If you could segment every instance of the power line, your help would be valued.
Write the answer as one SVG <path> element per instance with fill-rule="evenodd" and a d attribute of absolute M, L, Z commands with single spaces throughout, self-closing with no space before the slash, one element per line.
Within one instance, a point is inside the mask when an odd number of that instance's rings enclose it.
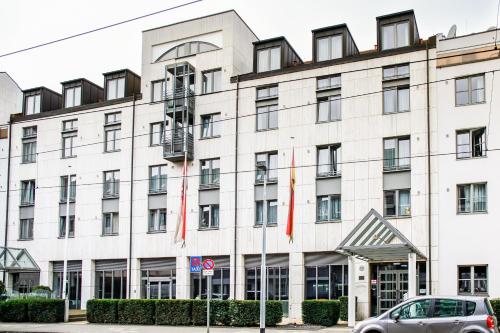
<path fill-rule="evenodd" d="M 277 113 L 288 110 L 305 107 L 317 105 L 320 103 L 318 102 L 313 102 L 304 104 L 287 107 L 279 108 L 273 111 L 268 111 L 262 112 L 259 114 Z M 370 95 L 383 93 L 384 89 L 376 91 L 370 92 L 355 95 L 339 97 L 335 100 L 344 100 L 368 96 Z M 409 85 L 404 85 L 410 88 L 418 87 L 429 84 L 434 84 L 444 82 L 455 78 L 446 78 L 443 79 Z M 257 116 L 257 112 L 245 115 L 241 115 L 237 117 L 229 117 L 212 122 L 216 123 L 238 119 Z M 85 147 L 95 145 L 104 144 L 105 140 L 96 142 L 84 144 L 77 146 L 73 146 L 74 149 L 80 147 Z M 59 144 L 57 149 L 48 150 L 39 152 L 37 152 L 37 155 L 42 154 L 62 151 L 63 149 Z M 148 136 L 155 133 L 148 132 L 143 134 L 138 134 L 134 136 L 135 138 L 143 136 Z M 500 69 L 494 69 L 489 71 L 483 72 L 484 74 L 489 73 L 494 73 L 500 70 Z M 133 138 L 131 136 L 125 136 L 127 137 L 122 137 L 118 140 L 124 140 Z M 171 129 L 165 129 L 164 132 L 166 134 L 175 130 Z M 204 123 L 195 123 L 191 126 L 202 126 Z M 9 158 L 19 158 L 24 155 L 14 155 Z M 8 159 L 8 157 L 1 157 L 0 160 L 4 159 Z M 64 116 L 66 117 L 69 115 L 65 114 Z M 491 93 L 493 95 L 493 89 Z M 149 103 L 143 103 L 146 104 L 151 104 Z"/>
<path fill-rule="evenodd" d="M 117 22 L 104 26 L 72 35 L 67 36 L 62 38 L 46 42 L 21 49 L 2 54 L 0 54 L 0 58 L 24 52 L 38 48 L 46 46 L 86 35 L 107 29 L 128 23 L 148 17 L 152 16 L 166 12 L 183 7 L 199 2 L 204 0 L 194 0 L 189 2 L 178 5 L 157 11 L 143 15 L 135 17 L 122 21 Z"/>

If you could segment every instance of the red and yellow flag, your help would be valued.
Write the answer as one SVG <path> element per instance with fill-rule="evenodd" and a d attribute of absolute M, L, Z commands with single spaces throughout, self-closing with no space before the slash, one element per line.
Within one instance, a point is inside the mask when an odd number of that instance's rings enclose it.
<path fill-rule="evenodd" d="M 174 239 L 175 243 L 182 242 L 182 246 L 186 245 L 185 244 L 186 234 L 186 218 L 187 196 L 187 156 L 186 154 L 184 161 L 183 171 L 182 178 L 181 201 L 180 206 Z"/>
<path fill-rule="evenodd" d="M 288 218 L 287 223 L 286 234 L 289 238 L 289 242 L 293 242 L 293 229 L 294 225 L 293 221 L 294 217 L 294 203 L 295 181 L 296 183 L 295 176 L 295 167 L 294 154 L 294 150 L 292 150 L 292 156 L 290 172 L 290 192 L 289 205 Z"/>

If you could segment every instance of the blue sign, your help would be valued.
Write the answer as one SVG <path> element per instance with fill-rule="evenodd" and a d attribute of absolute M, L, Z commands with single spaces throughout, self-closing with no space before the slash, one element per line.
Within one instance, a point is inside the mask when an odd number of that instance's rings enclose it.
<path fill-rule="evenodd" d="M 200 256 L 194 256 L 190 257 L 190 272 L 193 273 L 200 273 L 202 269 L 202 257 Z"/>

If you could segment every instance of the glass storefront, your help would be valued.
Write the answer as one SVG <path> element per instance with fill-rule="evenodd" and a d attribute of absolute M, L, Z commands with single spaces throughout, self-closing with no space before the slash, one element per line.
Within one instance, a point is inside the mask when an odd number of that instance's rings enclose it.
<path fill-rule="evenodd" d="M 227 267 L 216 267 L 214 270 L 214 275 L 212 276 L 211 295 L 212 299 L 216 299 L 223 300 L 228 299 L 230 295 L 230 269 Z M 200 273 L 191 273 L 191 298 L 196 299 L 206 299 L 207 295 L 207 276 L 204 276 Z"/>
<path fill-rule="evenodd" d="M 348 296 L 348 270 L 347 265 L 319 265 L 317 266 L 306 266 L 305 269 L 306 280 L 305 293 L 305 299 L 337 299 L 341 296 Z"/>
<path fill-rule="evenodd" d="M 175 269 L 165 269 L 163 270 L 141 270 L 141 298 L 152 299 L 176 299 L 176 274 Z"/>

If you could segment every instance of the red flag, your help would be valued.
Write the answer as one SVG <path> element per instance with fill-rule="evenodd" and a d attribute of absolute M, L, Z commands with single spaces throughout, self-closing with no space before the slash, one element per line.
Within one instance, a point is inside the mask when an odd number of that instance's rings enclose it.
<path fill-rule="evenodd" d="M 187 153 L 185 156 L 183 170 L 182 179 L 181 200 L 178 218 L 176 227 L 175 238 L 174 237 L 175 243 L 182 242 L 185 246 L 186 226 L 186 217 L 187 195 Z"/>
<path fill-rule="evenodd" d="M 289 207 L 286 234 L 289 238 L 289 242 L 293 242 L 293 229 L 294 207 L 294 202 L 295 180 L 295 167 L 294 154 L 294 150 L 292 150 L 292 156 L 290 172 L 290 190 Z"/>

